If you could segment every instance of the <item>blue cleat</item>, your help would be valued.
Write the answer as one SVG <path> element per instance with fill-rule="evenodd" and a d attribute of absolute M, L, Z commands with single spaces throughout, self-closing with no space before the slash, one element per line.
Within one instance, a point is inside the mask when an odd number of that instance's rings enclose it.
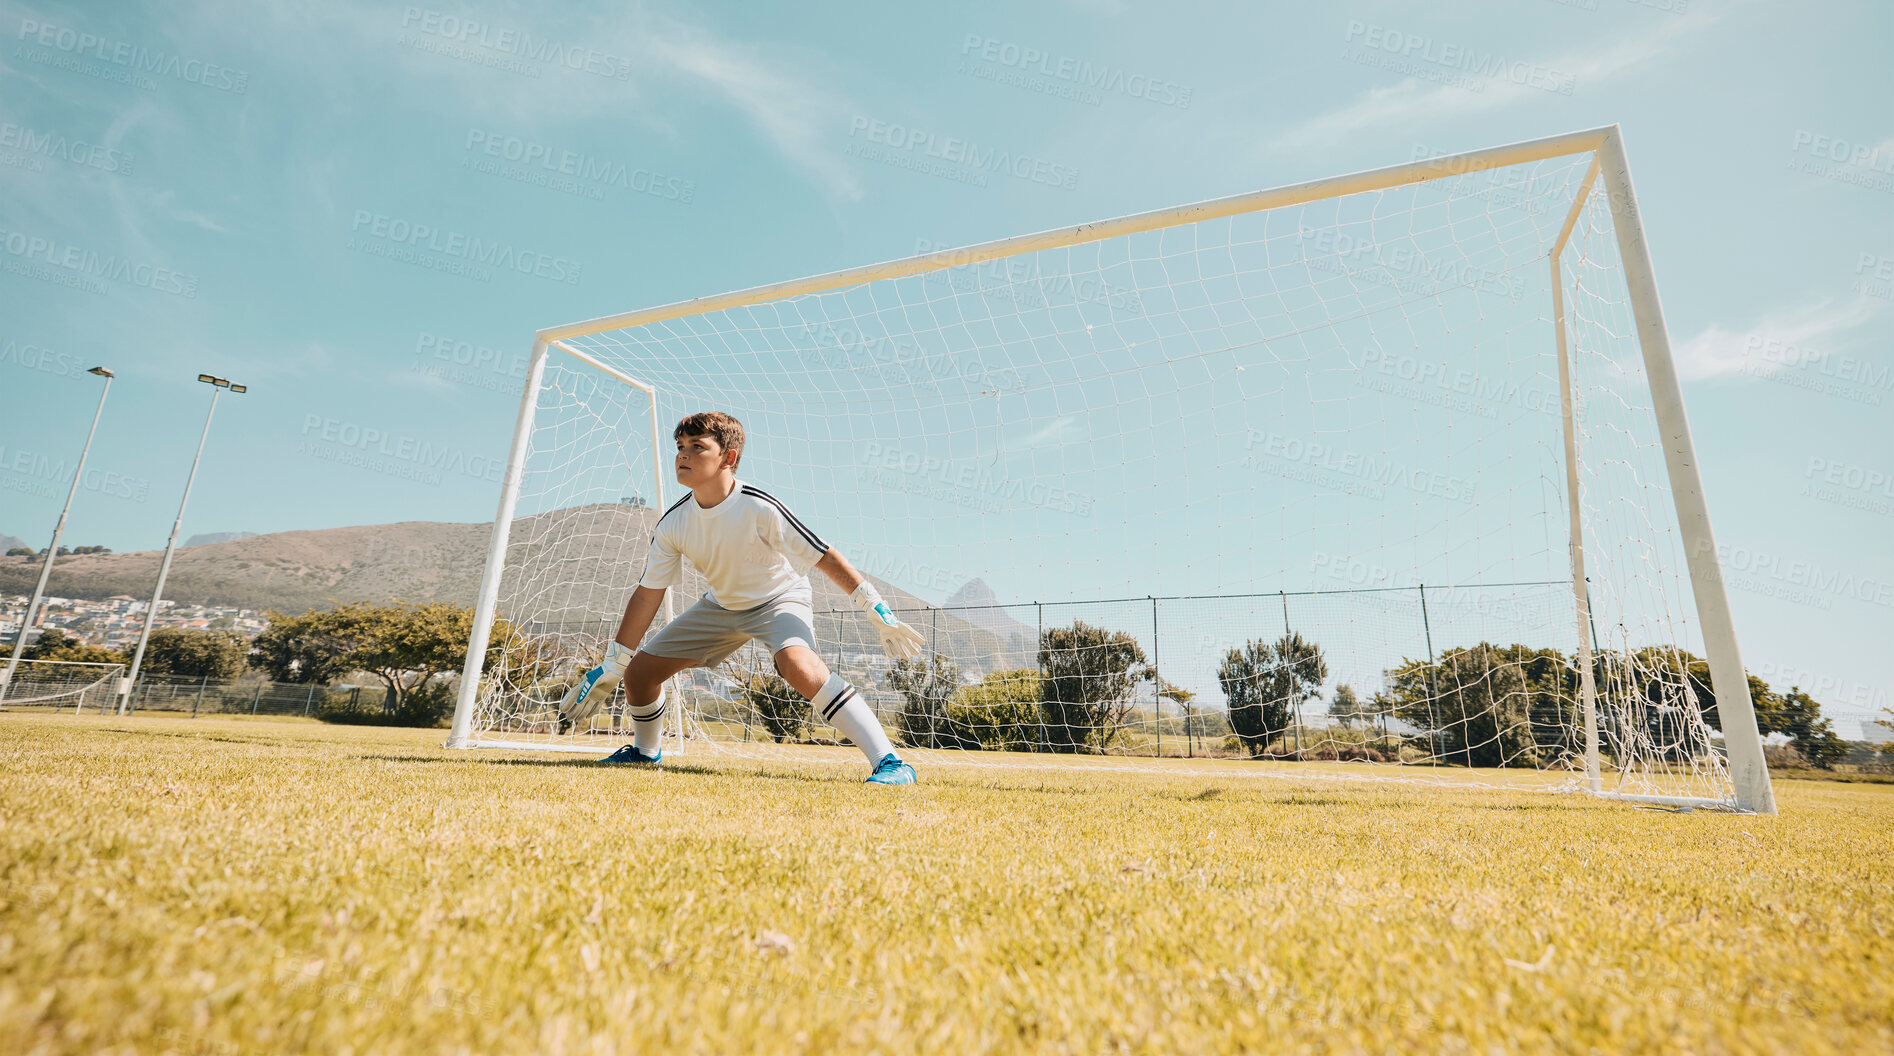
<path fill-rule="evenodd" d="M 601 760 L 602 763 L 617 764 L 654 765 L 661 763 L 663 754 L 661 749 L 651 754 L 645 754 L 633 744 L 625 744 L 611 755 Z"/>
<path fill-rule="evenodd" d="M 865 783 L 888 785 L 903 785 L 916 783 L 918 779 L 914 769 L 895 754 L 890 753 L 877 764 Z"/>

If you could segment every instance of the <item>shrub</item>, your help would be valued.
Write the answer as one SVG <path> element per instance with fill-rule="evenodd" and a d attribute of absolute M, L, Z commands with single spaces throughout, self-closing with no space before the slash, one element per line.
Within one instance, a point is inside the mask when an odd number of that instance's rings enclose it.
<path fill-rule="evenodd" d="M 1810 760 L 1793 744 L 1777 746 L 1766 746 L 1764 752 L 1766 765 L 1771 768 L 1784 769 L 1804 769 L 1810 767 Z"/>
<path fill-rule="evenodd" d="M 802 740 L 810 723 L 809 703 L 799 694 L 772 668 L 763 667 L 749 670 L 738 676 L 738 693 L 743 702 L 757 714 L 765 730 L 776 743 Z"/>
<path fill-rule="evenodd" d="M 896 730 L 906 745 L 921 748 L 965 747 L 949 717 L 949 702 L 960 687 L 960 672 L 958 666 L 943 654 L 936 653 L 922 658 L 896 661 L 884 677 L 885 686 L 903 695 L 903 706 L 896 718 Z"/>
<path fill-rule="evenodd" d="M 1040 698 L 1046 748 L 1058 752 L 1102 751 L 1118 735 L 1130 711 L 1135 686 L 1154 677 L 1136 637 L 1077 621 L 1068 627 L 1048 628 L 1041 634 L 1038 662 L 1042 675 Z"/>
<path fill-rule="evenodd" d="M 1228 651 L 1218 670 L 1219 683 L 1227 698 L 1229 723 L 1251 755 L 1271 752 L 1271 742 L 1299 721 L 1300 705 L 1314 698 L 1328 672 L 1320 645 L 1303 639 L 1299 633 L 1289 633 L 1272 644 L 1258 639 Z"/>
<path fill-rule="evenodd" d="M 963 687 L 954 694 L 947 706 L 948 731 L 959 747 L 999 750 L 1029 750 L 1039 744 L 1042 738 L 1040 707 L 1041 679 L 1039 672 L 1029 667 L 990 673 L 975 685 Z"/>
<path fill-rule="evenodd" d="M 313 710 L 314 717 L 326 723 L 391 727 L 438 728 L 446 725 L 456 699 L 455 686 L 444 682 L 430 684 L 407 693 L 398 704 L 391 704 L 386 693 L 335 692 L 329 694 Z"/>

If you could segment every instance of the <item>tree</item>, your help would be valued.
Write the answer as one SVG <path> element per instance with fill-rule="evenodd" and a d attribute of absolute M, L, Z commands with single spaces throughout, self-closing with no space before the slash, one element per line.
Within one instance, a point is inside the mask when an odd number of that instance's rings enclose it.
<path fill-rule="evenodd" d="M 1328 672 L 1320 646 L 1303 638 L 1298 632 L 1289 632 L 1273 644 L 1257 639 L 1229 651 L 1219 668 L 1219 683 L 1225 694 L 1232 728 L 1251 755 L 1262 754 L 1275 739 L 1297 724 L 1299 707 L 1316 696 Z"/>
<path fill-rule="evenodd" d="M 1558 650 L 1514 644 L 1494 647 L 1501 662 L 1518 666 L 1524 678 L 1527 692 L 1527 716 L 1531 738 L 1540 750 L 1537 754 L 1540 763 L 1555 758 L 1575 759 L 1582 755 L 1584 741 L 1581 696 L 1581 680 L 1574 661 Z"/>
<path fill-rule="evenodd" d="M 250 663 L 266 671 L 275 681 L 327 683 L 350 671 L 365 671 L 384 684 L 383 713 L 408 725 L 437 726 L 450 702 L 443 685 L 433 681 L 462 669 L 473 610 L 444 603 L 373 605 L 359 602 L 291 617 L 275 611 L 266 614 L 272 626 L 257 638 Z M 490 648 L 485 663 L 491 663 L 498 649 Z"/>
<path fill-rule="evenodd" d="M 1835 762 L 1845 757 L 1849 751 L 1847 742 L 1834 733 L 1831 720 L 1820 715 L 1820 705 L 1796 686 L 1792 686 L 1789 693 L 1779 698 L 1780 703 L 1772 716 L 1768 732 L 1784 734 L 1791 738 L 1791 744 L 1812 766 L 1823 769 L 1832 769 Z"/>
<path fill-rule="evenodd" d="M 1286 730 L 1289 720 L 1287 699 L 1273 696 L 1266 684 L 1268 673 L 1274 664 L 1273 646 L 1259 639 L 1228 651 L 1218 670 L 1219 685 L 1225 696 L 1230 725 L 1243 746 L 1252 756 L 1260 754 L 1280 731 Z"/>
<path fill-rule="evenodd" d="M 1541 754 L 1534 740 L 1531 710 L 1533 694 L 1527 678 L 1527 665 L 1517 659 L 1520 649 L 1535 655 L 1538 651 L 1519 646 L 1501 648 L 1484 642 L 1473 647 L 1448 649 L 1433 665 L 1423 661 L 1407 661 L 1389 672 L 1389 695 L 1395 716 L 1426 733 L 1442 757 L 1471 767 L 1538 766 Z"/>
<path fill-rule="evenodd" d="M 991 672 L 975 684 L 962 687 L 954 693 L 947 706 L 948 734 L 959 746 L 992 750 L 1029 750 L 1041 741 L 1040 712 L 1042 682 L 1040 672 L 1030 667 Z"/>
<path fill-rule="evenodd" d="M 28 547 L 16 547 L 6 550 L 6 556 L 11 557 L 18 556 L 22 556 L 30 558 L 37 556 L 36 552 L 32 549 Z"/>
<path fill-rule="evenodd" d="M 46 628 L 36 640 L 28 644 L 20 653 L 23 660 L 126 664 L 130 660 L 125 654 L 101 647 L 89 645 L 57 628 Z"/>
<path fill-rule="evenodd" d="M 340 635 L 329 611 L 319 610 L 293 616 L 276 610 L 263 613 L 269 627 L 253 639 L 249 663 L 264 672 L 274 682 L 327 684 L 353 670 L 348 660 L 351 644 Z"/>
<path fill-rule="evenodd" d="M 1329 715 L 1346 728 L 1351 729 L 1355 721 L 1367 721 L 1368 713 L 1350 684 L 1338 684 L 1329 708 Z"/>
<path fill-rule="evenodd" d="M 1615 688 L 1609 699 L 1624 699 L 1622 693 L 1627 690 L 1660 711 L 1680 706 L 1693 698 L 1705 724 L 1713 730 L 1722 731 L 1716 693 L 1712 683 L 1708 661 L 1683 650 L 1648 646 L 1627 653 L 1599 652 L 1594 659 L 1594 678 L 1600 694 L 1605 696 L 1607 684 Z M 1760 729 L 1763 713 L 1775 703 L 1777 697 L 1763 679 L 1745 672 Z"/>
<path fill-rule="evenodd" d="M 1041 712 L 1046 746 L 1050 751 L 1071 753 L 1102 750 L 1118 735 L 1131 708 L 1135 686 L 1154 677 L 1135 636 L 1076 621 L 1070 627 L 1044 629 L 1037 658 L 1041 674 Z"/>
<path fill-rule="evenodd" d="M 923 748 L 960 746 L 949 720 L 949 702 L 961 685 L 960 669 L 952 660 L 939 652 L 929 656 L 894 661 L 883 680 L 886 687 L 902 695 L 904 703 L 896 722 L 897 729 L 906 745 Z"/>
<path fill-rule="evenodd" d="M 108 554 L 112 552 L 110 548 L 100 545 L 74 547 L 70 552 L 73 555 Z"/>
<path fill-rule="evenodd" d="M 1196 731 L 1193 703 L 1196 693 L 1178 686 L 1160 677 L 1154 669 L 1152 676 L 1158 686 L 1157 695 L 1160 699 L 1167 699 L 1178 705 L 1185 721 L 1185 733 L 1187 739 L 1195 735 Z M 1161 724 L 1162 718 L 1161 713 L 1159 719 Z"/>
<path fill-rule="evenodd" d="M 739 698 L 757 713 L 767 733 L 778 743 L 801 740 L 810 722 L 810 703 L 794 690 L 782 676 L 771 667 L 764 664 L 742 672 L 737 679 Z"/>
<path fill-rule="evenodd" d="M 169 675 L 218 681 L 234 681 L 244 672 L 250 645 L 242 636 L 225 632 L 174 628 L 154 628 L 149 638 L 142 671 L 155 675 Z"/>

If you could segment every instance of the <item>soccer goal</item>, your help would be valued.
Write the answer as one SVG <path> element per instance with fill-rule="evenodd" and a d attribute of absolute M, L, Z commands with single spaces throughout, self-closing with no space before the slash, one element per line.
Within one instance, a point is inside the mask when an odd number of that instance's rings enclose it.
<path fill-rule="evenodd" d="M 770 489 L 867 574 L 930 645 L 922 661 L 889 664 L 846 600 L 815 575 L 820 651 L 864 692 L 905 751 L 945 764 L 1184 767 L 1175 759 L 1252 760 L 1256 775 L 1394 778 L 1568 790 L 1648 802 L 1773 812 L 1773 802 L 1654 278 L 1619 132 L 1615 125 L 953 249 L 863 267 L 539 331 L 507 464 L 449 745 L 606 751 L 625 730 L 621 699 L 584 730 L 562 730 L 554 705 L 613 633 L 659 511 L 683 494 L 669 476 L 670 428 L 687 412 L 724 409 L 747 426 L 740 477 Z M 811 755 L 833 736 L 754 654 L 741 654 L 718 672 L 692 671 L 672 685 L 672 750 Z"/>
<path fill-rule="evenodd" d="M 58 709 L 70 707 L 75 715 L 80 713 L 89 702 L 102 708 L 113 698 L 118 682 L 125 674 L 125 665 L 116 663 L 46 660 L 16 660 L 0 666 L 0 707 L 41 707 Z"/>

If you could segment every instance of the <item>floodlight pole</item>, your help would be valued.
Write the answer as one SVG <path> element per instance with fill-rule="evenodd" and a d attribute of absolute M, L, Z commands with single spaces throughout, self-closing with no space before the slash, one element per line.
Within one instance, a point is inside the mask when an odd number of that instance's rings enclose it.
<path fill-rule="evenodd" d="M 4 704 L 5 696 L 24 648 L 27 635 L 44 594 L 72 503 L 83 477 L 84 466 L 99 423 L 114 374 L 111 370 L 101 366 L 92 368 L 87 372 L 103 377 L 105 381 L 89 432 L 73 475 L 72 483 L 42 563 L 42 569 L 33 594 L 23 615 L 6 668 L 0 675 L 0 705 Z"/>
<path fill-rule="evenodd" d="M 219 397 L 225 388 L 240 393 L 248 390 L 243 386 L 234 386 L 228 380 L 207 375 L 198 375 L 198 381 L 213 385 L 213 396 L 180 503 L 161 563 L 151 603 L 148 608 L 129 672 L 121 682 L 117 715 L 127 715 L 130 696 L 138 678 L 177 543 L 182 521 Z"/>

